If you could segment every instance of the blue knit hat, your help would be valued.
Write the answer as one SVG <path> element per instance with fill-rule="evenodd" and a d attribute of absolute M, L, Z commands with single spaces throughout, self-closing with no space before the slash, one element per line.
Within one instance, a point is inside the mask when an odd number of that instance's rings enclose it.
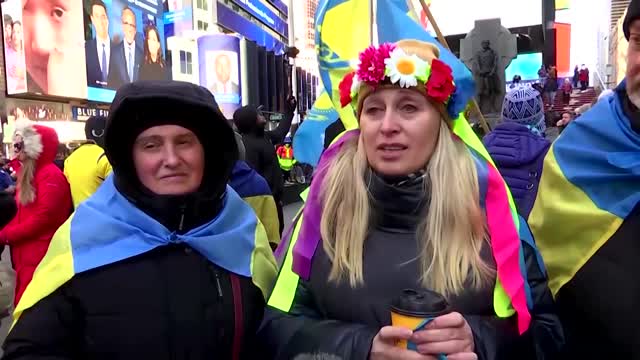
<path fill-rule="evenodd" d="M 544 114 L 544 107 L 541 95 L 538 91 L 530 87 L 518 87 L 509 91 L 505 96 L 502 109 L 502 117 L 504 122 L 515 122 L 527 126 L 530 130 L 539 135 L 543 135 L 546 128 Z"/>

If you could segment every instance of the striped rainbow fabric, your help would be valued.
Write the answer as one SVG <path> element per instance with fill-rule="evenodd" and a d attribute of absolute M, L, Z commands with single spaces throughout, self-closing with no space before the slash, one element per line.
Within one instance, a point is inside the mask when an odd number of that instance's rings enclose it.
<path fill-rule="evenodd" d="M 609 239 L 619 228 L 640 200 L 640 142 L 622 108 L 620 97 L 616 94 L 598 102 L 593 108 L 571 124 L 555 142 L 546 157 L 537 198 L 529 218 L 529 223 L 548 271 L 550 288 L 554 296 L 573 278 L 580 269 Z M 624 81 L 620 86 L 624 88 Z"/>
<path fill-rule="evenodd" d="M 228 186 L 225 201 L 225 206 L 217 217 L 208 223 L 181 235 L 172 232 L 134 206 L 117 191 L 114 185 L 113 176 L 109 176 L 96 193 L 79 207 L 54 235 L 47 253 L 39 265 L 14 312 L 14 325 L 23 313 L 80 273 L 139 255 L 171 243 L 185 243 L 217 265 L 233 273 L 252 278 L 255 285 L 259 287 L 267 300 L 277 272 L 277 267 L 264 228 L 251 208 Z"/>

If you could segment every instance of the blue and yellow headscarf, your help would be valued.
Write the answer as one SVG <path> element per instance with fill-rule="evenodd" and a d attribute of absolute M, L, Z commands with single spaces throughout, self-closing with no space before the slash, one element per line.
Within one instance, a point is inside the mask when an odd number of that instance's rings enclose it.
<path fill-rule="evenodd" d="M 213 220 L 184 234 L 172 232 L 129 202 L 119 193 L 114 185 L 113 176 L 110 176 L 93 196 L 79 206 L 75 212 L 54 235 L 47 253 L 35 271 L 33 279 L 26 289 L 14 312 L 14 320 L 18 322 L 21 314 L 58 289 L 78 274 L 148 252 L 158 247 L 174 243 L 185 243 L 214 263 L 232 273 L 252 278 L 254 284 L 261 289 L 265 299 L 269 296 L 272 284 L 277 274 L 277 267 L 264 228 L 249 205 L 242 200 L 232 188 L 227 187 L 222 210 Z"/>

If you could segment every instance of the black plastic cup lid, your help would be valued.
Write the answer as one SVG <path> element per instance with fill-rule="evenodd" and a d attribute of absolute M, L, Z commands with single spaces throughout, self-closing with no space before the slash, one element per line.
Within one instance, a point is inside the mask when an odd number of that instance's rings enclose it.
<path fill-rule="evenodd" d="M 440 294 L 434 291 L 426 290 L 417 291 L 412 289 L 404 289 L 401 294 L 392 301 L 391 310 L 396 313 L 407 316 L 426 318 L 432 318 L 448 314 L 450 311 L 449 305 L 446 299 Z"/>

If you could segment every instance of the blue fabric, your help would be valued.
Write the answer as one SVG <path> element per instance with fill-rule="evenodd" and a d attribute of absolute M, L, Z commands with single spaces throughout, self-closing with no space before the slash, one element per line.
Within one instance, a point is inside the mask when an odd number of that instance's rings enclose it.
<path fill-rule="evenodd" d="M 475 94 L 475 81 L 470 71 L 465 64 L 460 61 L 452 52 L 445 48 L 424 29 L 420 24 L 409 17 L 410 10 L 406 0 L 385 0 L 377 2 L 377 19 L 379 43 L 392 42 L 396 42 L 402 39 L 413 39 L 428 42 L 438 47 L 440 54 L 439 59 L 449 65 L 452 70 L 456 89 L 447 106 L 447 110 L 451 118 L 457 118 L 459 113 L 463 111 L 471 99 Z"/>
<path fill-rule="evenodd" d="M 79 206 L 71 221 L 71 241 L 74 263 L 74 270 L 76 274 L 136 256 L 147 252 L 155 248 L 173 243 L 185 243 L 207 258 L 211 262 L 238 275 L 251 277 L 251 265 L 257 222 L 256 216 L 251 208 L 228 186 L 223 208 L 215 219 L 182 235 L 172 232 L 137 208 L 122 196 L 114 186 L 113 176 L 109 176 L 95 194 L 88 200 Z"/>
<path fill-rule="evenodd" d="M 11 177 L 7 172 L 2 169 L 0 169 L 0 190 L 4 190 L 8 188 L 9 186 L 13 185 L 13 181 Z"/>
<path fill-rule="evenodd" d="M 626 116 L 623 110 L 619 91 L 616 94 L 600 101 L 589 111 L 571 123 L 555 143 L 553 150 L 558 164 L 569 181 L 586 193 L 599 208 L 611 212 L 624 220 L 640 200 L 638 181 L 640 174 L 640 136 L 632 129 L 630 121 Z"/>
<path fill-rule="evenodd" d="M 484 137 L 483 142 L 487 150 L 495 162 L 498 169 L 511 191 L 520 215 L 527 218 L 534 204 L 542 171 L 545 156 L 551 145 L 550 141 L 531 132 L 526 126 L 511 122 L 505 122 L 498 125 L 491 133 Z"/>
<path fill-rule="evenodd" d="M 239 161 L 235 164 L 229 184 L 238 195 L 243 198 L 255 196 L 273 195 L 266 180 L 261 176 L 244 161 Z"/>
<path fill-rule="evenodd" d="M 417 331 L 424 330 L 427 325 L 434 319 L 432 318 L 428 318 L 424 320 L 412 331 Z M 408 340 L 407 345 L 407 349 L 410 350 L 414 351 L 418 351 L 417 346 L 416 344 Z M 445 354 L 439 354 L 437 358 L 439 360 L 446 360 L 447 358 Z"/>
<path fill-rule="evenodd" d="M 316 167 L 324 150 L 325 132 L 327 128 L 339 118 L 338 112 L 332 107 L 324 109 L 319 107 L 317 101 L 314 106 L 308 113 L 304 120 L 294 134 L 292 147 L 295 149 L 294 156 L 298 162 L 310 165 Z M 320 96 L 326 96 L 324 93 Z"/>

